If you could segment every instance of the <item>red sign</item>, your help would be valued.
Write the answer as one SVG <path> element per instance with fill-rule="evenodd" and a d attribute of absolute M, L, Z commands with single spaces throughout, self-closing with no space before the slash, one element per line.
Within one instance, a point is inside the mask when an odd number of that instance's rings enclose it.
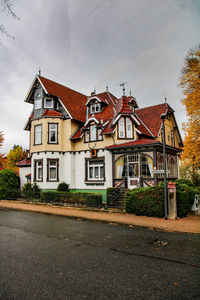
<path fill-rule="evenodd" d="M 175 189 L 176 185 L 177 184 L 173 182 L 169 182 L 168 185 L 168 189 Z"/>

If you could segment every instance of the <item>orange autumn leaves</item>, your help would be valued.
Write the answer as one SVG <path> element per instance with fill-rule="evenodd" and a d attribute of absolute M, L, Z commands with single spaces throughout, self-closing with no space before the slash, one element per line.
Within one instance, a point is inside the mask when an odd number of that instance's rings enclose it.
<path fill-rule="evenodd" d="M 180 84 L 183 88 L 185 97 L 182 101 L 185 107 L 187 115 L 187 122 L 183 123 L 183 128 L 185 132 L 184 149 L 182 156 L 182 161 L 186 164 L 191 166 L 194 171 L 200 164 L 200 45 L 198 47 L 189 51 L 185 59 L 185 63 L 182 72 Z"/>

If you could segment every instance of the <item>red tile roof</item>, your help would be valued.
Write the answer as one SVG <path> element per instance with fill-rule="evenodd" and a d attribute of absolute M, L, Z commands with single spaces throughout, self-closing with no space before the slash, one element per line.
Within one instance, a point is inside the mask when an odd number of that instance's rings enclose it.
<path fill-rule="evenodd" d="M 81 130 L 81 127 L 79 127 L 78 130 L 77 130 L 72 134 L 71 139 L 71 140 L 75 140 L 81 138 L 81 137 L 83 133 Z"/>
<path fill-rule="evenodd" d="M 154 136 L 158 136 L 158 135 L 162 121 L 161 119 L 161 115 L 162 113 L 166 113 L 167 109 L 171 109 L 169 105 L 166 103 L 162 103 L 164 104 L 160 104 L 135 110 L 135 112 L 143 122 L 150 130 L 153 134 Z"/>
<path fill-rule="evenodd" d="M 60 117 L 63 115 L 57 111 L 53 110 L 49 110 L 47 108 L 43 114 L 43 116 L 53 116 Z"/>
<path fill-rule="evenodd" d="M 152 144 L 159 143 L 158 141 L 151 139 L 147 139 L 143 138 L 141 139 L 135 140 L 119 144 L 117 144 L 104 147 L 106 148 L 110 148 L 108 149 L 117 148 L 121 148 L 125 147 L 125 148 L 133 146 L 143 145 L 147 145 Z"/>
<path fill-rule="evenodd" d="M 31 158 L 28 158 L 24 159 L 15 165 L 18 167 L 26 167 L 31 166 Z"/>
<path fill-rule="evenodd" d="M 41 76 L 38 76 L 49 95 L 52 95 L 57 97 L 60 98 L 63 104 L 72 117 L 73 118 L 80 121 L 85 122 L 86 116 L 86 107 L 85 105 L 87 101 L 87 97 L 84 95 L 60 84 L 48 79 Z"/>
<path fill-rule="evenodd" d="M 131 97 L 122 96 L 118 101 L 116 108 L 116 117 L 119 113 L 124 114 L 133 114 L 133 110 L 129 104 L 130 98 Z"/>

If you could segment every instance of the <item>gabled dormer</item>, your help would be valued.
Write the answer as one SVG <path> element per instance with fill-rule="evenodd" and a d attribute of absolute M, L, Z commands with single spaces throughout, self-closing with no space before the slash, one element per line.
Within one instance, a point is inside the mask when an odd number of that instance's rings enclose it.
<path fill-rule="evenodd" d="M 86 103 L 88 115 L 92 115 L 97 113 L 101 113 L 104 108 L 108 105 L 108 101 L 104 98 L 100 95 L 102 94 L 95 95 L 97 94 L 94 92 L 92 92 L 90 97 L 88 97 L 87 103 Z"/>
<path fill-rule="evenodd" d="M 102 129 L 102 124 L 94 117 L 92 117 L 88 119 L 84 125 L 84 128 L 83 126 L 82 130 L 84 133 L 84 142 L 88 142 L 101 141 L 103 140 L 103 136 L 101 135 Z"/>

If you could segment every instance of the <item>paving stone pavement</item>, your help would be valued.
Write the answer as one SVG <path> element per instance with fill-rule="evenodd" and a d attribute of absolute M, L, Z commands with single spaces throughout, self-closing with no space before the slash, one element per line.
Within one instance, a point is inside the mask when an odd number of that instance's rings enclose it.
<path fill-rule="evenodd" d="M 26 211 L 64 216 L 68 217 L 77 218 L 96 221 L 106 222 L 115 225 L 119 224 L 123 224 L 131 226 L 139 226 L 146 227 L 153 230 L 154 229 L 162 230 L 172 232 L 181 232 L 196 233 L 200 233 L 200 215 L 195 216 L 193 215 L 175 220 L 167 220 L 160 218 L 141 216 L 119 212 L 113 210 L 109 210 L 105 212 L 104 210 L 95 210 L 70 207 L 55 206 L 43 204 L 38 205 L 38 204 L 25 203 L 21 201 L 16 201 L 0 200 L 0 207 L 10 209 Z"/>

